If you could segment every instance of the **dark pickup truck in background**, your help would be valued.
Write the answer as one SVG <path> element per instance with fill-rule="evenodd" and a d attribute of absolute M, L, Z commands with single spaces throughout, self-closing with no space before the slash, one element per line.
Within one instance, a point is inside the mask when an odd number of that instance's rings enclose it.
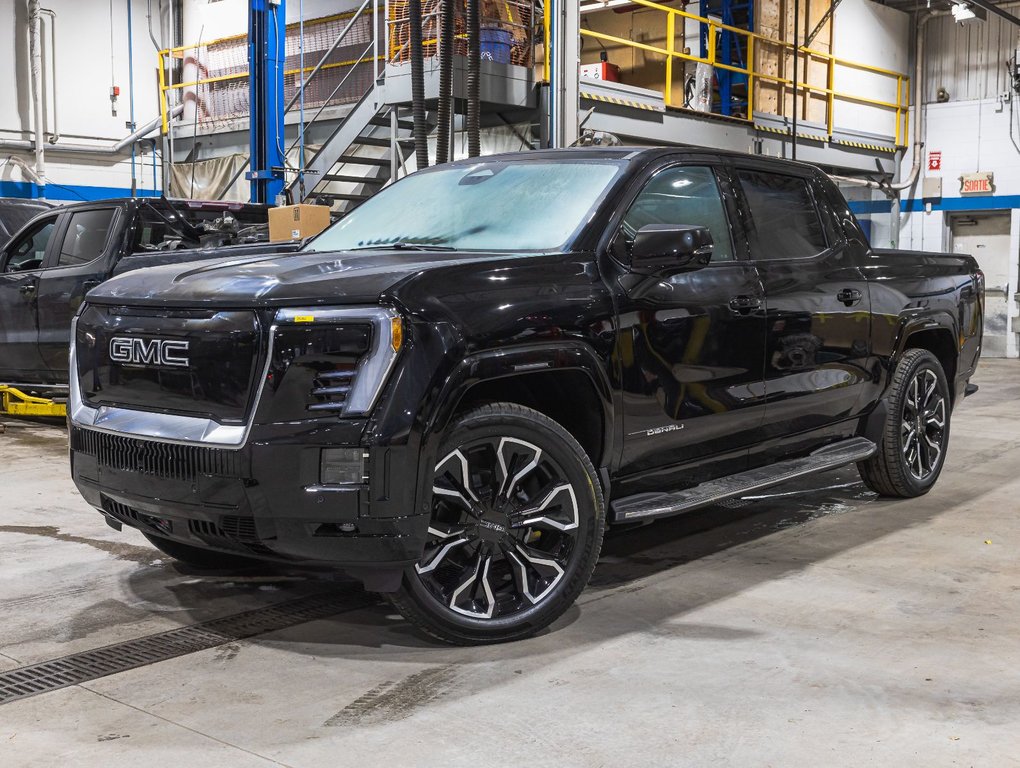
<path fill-rule="evenodd" d="M 34 217 L 52 208 L 54 204 L 39 200 L 16 198 L 0 198 L 0 248 L 4 245 L 9 239 L 13 235 Z"/>
<path fill-rule="evenodd" d="M 34 393 L 67 387 L 67 355 L 71 320 L 88 291 L 113 274 L 162 263 L 193 261 L 223 256 L 225 252 L 242 256 L 256 246 L 259 253 L 293 250 L 296 244 L 269 245 L 267 241 L 267 207 L 240 203 L 169 200 L 162 198 L 127 198 L 69 205 L 47 210 L 27 223 L 0 249 L 0 384 L 12 384 Z M 234 248 L 228 252 L 215 250 L 225 246 Z"/>
<path fill-rule="evenodd" d="M 134 526 L 166 553 L 187 562 L 223 567 L 239 556 L 341 567 L 385 594 L 416 627 L 452 643 L 494 642 L 527 637 L 562 615 L 583 589 L 595 565 L 606 525 L 629 525 L 684 512 L 809 474 L 856 463 L 866 484 L 881 495 L 917 497 L 933 487 L 945 461 L 952 409 L 968 394 L 981 347 L 984 278 L 971 257 L 873 250 L 833 181 L 810 165 L 706 150 L 611 148 L 542 151 L 457 162 L 415 173 L 388 187 L 294 254 L 166 266 L 116 277 L 91 292 L 75 320 L 69 405 L 72 474 L 81 494 L 115 527 Z"/>

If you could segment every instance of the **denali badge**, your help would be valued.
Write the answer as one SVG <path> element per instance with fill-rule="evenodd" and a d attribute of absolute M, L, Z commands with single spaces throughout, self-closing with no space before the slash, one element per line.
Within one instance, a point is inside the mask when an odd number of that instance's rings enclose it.
<path fill-rule="evenodd" d="M 185 367 L 189 366 L 189 358 L 181 353 L 187 353 L 189 341 L 162 339 L 145 339 L 134 337 L 114 337 L 110 340 L 109 349 L 110 359 L 115 362 L 142 365 Z"/>

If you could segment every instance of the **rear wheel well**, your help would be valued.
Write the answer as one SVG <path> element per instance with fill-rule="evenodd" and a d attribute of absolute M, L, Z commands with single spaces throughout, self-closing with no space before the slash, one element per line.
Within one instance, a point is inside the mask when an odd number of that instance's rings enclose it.
<path fill-rule="evenodd" d="M 933 329 L 920 331 L 913 333 L 907 338 L 904 349 L 924 349 L 934 354 L 941 364 L 949 386 L 951 400 L 955 400 L 955 379 L 958 355 L 958 351 L 952 335 L 948 330 L 940 329 Z"/>
<path fill-rule="evenodd" d="M 604 405 L 590 377 L 581 370 L 560 370 L 524 374 L 484 381 L 472 386 L 463 396 L 456 407 L 455 415 L 486 403 L 499 402 L 511 402 L 531 408 L 556 421 L 576 439 L 596 467 L 600 466 L 605 444 L 604 430 L 605 418 Z"/>

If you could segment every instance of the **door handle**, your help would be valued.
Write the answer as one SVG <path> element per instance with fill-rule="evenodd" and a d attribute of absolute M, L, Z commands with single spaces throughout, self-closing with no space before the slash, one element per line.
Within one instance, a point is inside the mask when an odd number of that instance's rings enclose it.
<path fill-rule="evenodd" d="M 88 293 L 92 289 L 100 285 L 100 280 L 91 279 L 83 282 L 82 285 L 82 291 L 83 295 Z"/>
<path fill-rule="evenodd" d="M 851 288 L 844 288 L 837 293 L 837 299 L 848 307 L 858 303 L 862 297 L 862 293 L 860 290 Z"/>
<path fill-rule="evenodd" d="M 19 292 L 22 294 L 27 296 L 33 294 L 36 290 L 36 283 L 28 283 L 30 284 L 23 285 L 19 287 Z"/>
<path fill-rule="evenodd" d="M 759 297 L 748 295 L 740 295 L 730 298 L 728 304 L 732 312 L 742 315 L 747 315 L 756 310 L 761 308 L 762 302 Z"/>

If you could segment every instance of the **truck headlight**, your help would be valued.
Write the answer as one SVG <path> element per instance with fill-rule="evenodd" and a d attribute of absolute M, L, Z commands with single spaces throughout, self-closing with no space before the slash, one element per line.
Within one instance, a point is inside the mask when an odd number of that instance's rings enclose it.
<path fill-rule="evenodd" d="M 309 415 L 359 415 L 368 413 L 375 404 L 404 342 L 403 322 L 395 310 L 384 308 L 296 308 L 278 310 L 274 324 L 269 382 L 278 397 L 300 398 Z"/>

